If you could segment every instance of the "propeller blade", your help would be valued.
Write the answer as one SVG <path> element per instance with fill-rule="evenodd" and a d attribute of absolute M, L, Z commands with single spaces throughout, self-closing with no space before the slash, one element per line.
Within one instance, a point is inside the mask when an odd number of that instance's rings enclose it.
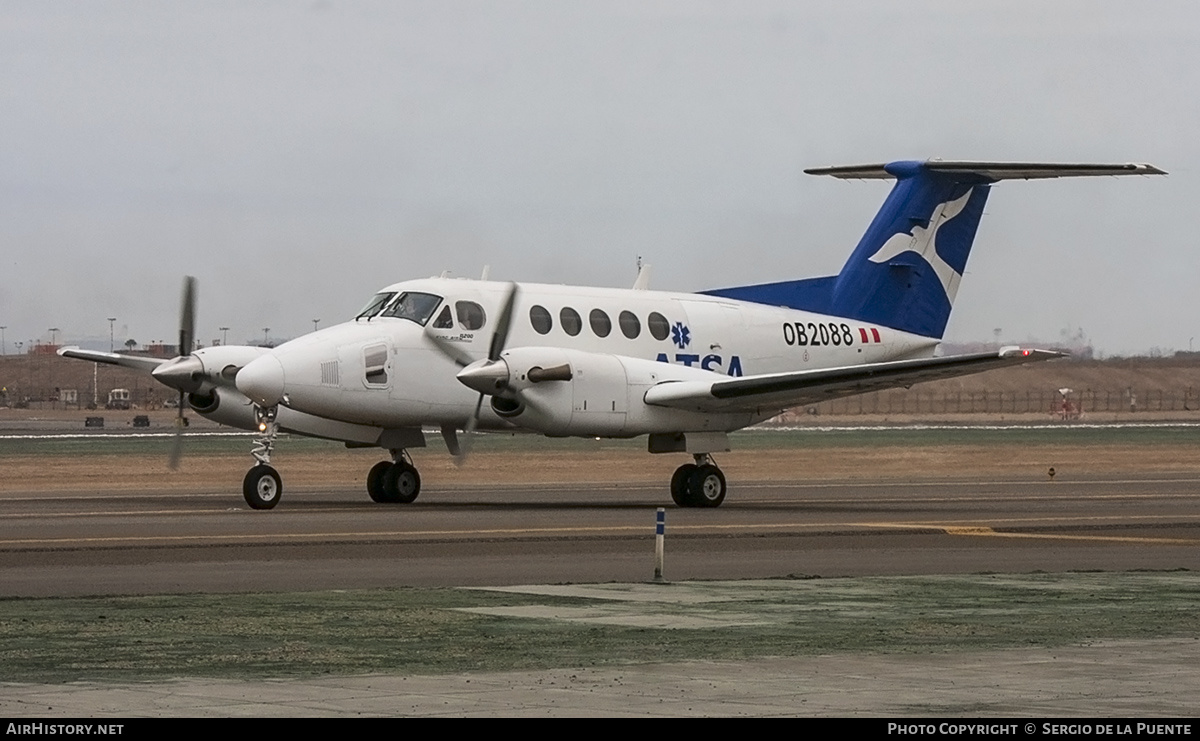
<path fill-rule="evenodd" d="M 175 422 L 175 436 L 174 436 L 168 462 L 171 470 L 178 470 L 183 451 L 183 430 L 186 425 L 186 419 L 184 416 L 184 406 L 186 403 L 184 391 L 180 390 L 179 395 L 179 402 L 177 416 Z"/>
<path fill-rule="evenodd" d="M 492 336 L 489 342 L 488 359 L 495 360 L 502 353 L 506 344 L 518 289 L 516 282 L 510 284 L 510 289 L 501 305 Z M 465 367 L 477 361 L 465 348 L 459 345 L 457 335 L 448 338 L 440 336 L 437 329 L 427 325 L 426 333 L 440 351 L 460 367 Z"/>
<path fill-rule="evenodd" d="M 517 296 L 519 289 L 517 282 L 511 282 L 508 293 L 502 305 L 490 343 L 488 357 L 489 365 L 494 365 L 499 358 L 505 347 L 510 329 Z M 485 393 L 481 392 L 477 400 L 473 414 L 468 420 L 464 430 L 463 438 L 460 448 L 460 455 L 455 458 L 459 466 L 466 462 L 479 421 Z M 503 367 L 507 377 L 507 366 Z"/>
<path fill-rule="evenodd" d="M 196 286 L 196 279 L 192 276 L 185 276 L 183 286 L 180 316 L 179 348 L 178 349 L 179 355 L 184 356 L 191 354 L 194 341 Z"/>
<path fill-rule="evenodd" d="M 464 433 L 459 445 L 459 454 L 453 457 L 456 465 L 461 466 L 465 464 L 470 452 L 478 423 L 485 394 L 481 393 L 478 397 L 474 412 L 467 422 L 464 428 Z"/>
<path fill-rule="evenodd" d="M 462 347 L 455 342 L 442 338 L 427 329 L 427 334 L 438 349 L 460 367 L 466 367 L 476 360 Z"/>
<path fill-rule="evenodd" d="M 491 341 L 489 349 L 488 359 L 493 361 L 498 360 L 506 345 L 517 295 L 519 291 L 518 284 L 512 281 L 509 291 L 502 306 Z"/>
<path fill-rule="evenodd" d="M 174 436 L 168 462 L 171 470 L 178 470 L 183 451 L 183 431 L 187 423 L 184 413 L 186 407 L 185 388 L 189 383 L 194 384 L 195 380 L 192 375 L 199 362 L 196 358 L 189 358 L 194 348 L 196 301 L 196 279 L 192 276 L 184 276 L 181 300 L 178 357 L 174 359 L 175 368 L 168 368 L 158 377 L 160 381 L 179 389 L 178 405 Z"/>

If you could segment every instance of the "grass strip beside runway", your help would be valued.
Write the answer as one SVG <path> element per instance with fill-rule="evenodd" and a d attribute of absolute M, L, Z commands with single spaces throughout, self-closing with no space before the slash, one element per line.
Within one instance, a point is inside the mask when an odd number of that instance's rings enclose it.
<path fill-rule="evenodd" d="M 1194 637 L 1200 633 L 1200 573 L 1157 572 L 848 578 L 594 586 L 505 591 L 446 588 L 286 593 L 0 600 L 0 682 L 141 681 L 175 677 L 251 678 L 373 673 L 425 674 L 824 654 L 967 651 L 1013 647 L 1074 645 L 1106 640 Z"/>

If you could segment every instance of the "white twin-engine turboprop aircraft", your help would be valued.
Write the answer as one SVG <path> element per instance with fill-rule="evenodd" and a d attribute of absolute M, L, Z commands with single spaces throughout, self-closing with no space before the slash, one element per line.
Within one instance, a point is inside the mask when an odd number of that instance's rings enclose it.
<path fill-rule="evenodd" d="M 895 178 L 896 184 L 839 275 L 689 293 L 646 291 L 644 272 L 632 290 L 435 278 L 395 283 L 374 294 L 357 317 L 275 347 L 215 346 L 193 351 L 193 280 L 185 280 L 179 356 L 168 361 L 67 348 L 64 356 L 149 369 L 156 379 L 180 392 L 197 413 L 224 424 L 260 432 L 242 493 L 253 509 L 273 508 L 282 494 L 281 478 L 269 462 L 279 430 L 389 450 L 391 459 L 374 465 L 367 478 L 368 493 L 375 502 L 413 502 L 420 491 L 420 478 L 408 451 L 426 445 L 424 429 L 438 428 L 451 454 L 460 457 L 475 430 L 520 430 L 552 436 L 627 437 L 647 435 L 649 452 L 687 454 L 694 460 L 677 468 L 670 482 L 671 499 L 681 507 L 717 507 L 726 496 L 726 480 L 711 454 L 729 449 L 728 433 L 765 420 L 792 406 L 1055 357 L 1060 353 L 1012 347 L 989 353 L 935 358 L 991 185 L 1000 180 L 1105 175 L 1166 174 L 1151 165 L 1043 164 L 932 161 L 807 170 L 840 178 Z"/>

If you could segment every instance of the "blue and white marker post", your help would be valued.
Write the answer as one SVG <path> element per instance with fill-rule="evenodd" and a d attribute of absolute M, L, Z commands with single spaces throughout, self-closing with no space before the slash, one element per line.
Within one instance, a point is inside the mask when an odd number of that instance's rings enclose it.
<path fill-rule="evenodd" d="M 665 525 L 665 508 L 658 508 L 656 518 L 656 561 L 654 581 L 659 582 L 663 581 Z"/>

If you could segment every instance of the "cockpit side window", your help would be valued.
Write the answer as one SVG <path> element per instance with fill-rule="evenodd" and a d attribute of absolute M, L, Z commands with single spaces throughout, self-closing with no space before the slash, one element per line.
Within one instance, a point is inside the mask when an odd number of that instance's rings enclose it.
<path fill-rule="evenodd" d="M 449 329 L 453 328 L 453 321 L 450 308 L 447 304 L 439 314 L 433 325 L 434 329 Z"/>
<path fill-rule="evenodd" d="M 459 301 L 455 303 L 455 309 L 459 323 L 467 330 L 478 330 L 483 326 L 486 320 L 486 316 L 483 308 L 477 303 L 470 301 Z"/>
<path fill-rule="evenodd" d="M 388 303 L 396 294 L 395 292 L 381 292 L 373 296 L 360 312 L 356 315 L 356 319 L 368 319 L 377 315 Z"/>
<path fill-rule="evenodd" d="M 415 292 L 404 292 L 389 306 L 383 311 L 383 316 L 412 320 L 422 326 L 426 324 L 442 301 L 442 297 L 431 294 Z"/>

